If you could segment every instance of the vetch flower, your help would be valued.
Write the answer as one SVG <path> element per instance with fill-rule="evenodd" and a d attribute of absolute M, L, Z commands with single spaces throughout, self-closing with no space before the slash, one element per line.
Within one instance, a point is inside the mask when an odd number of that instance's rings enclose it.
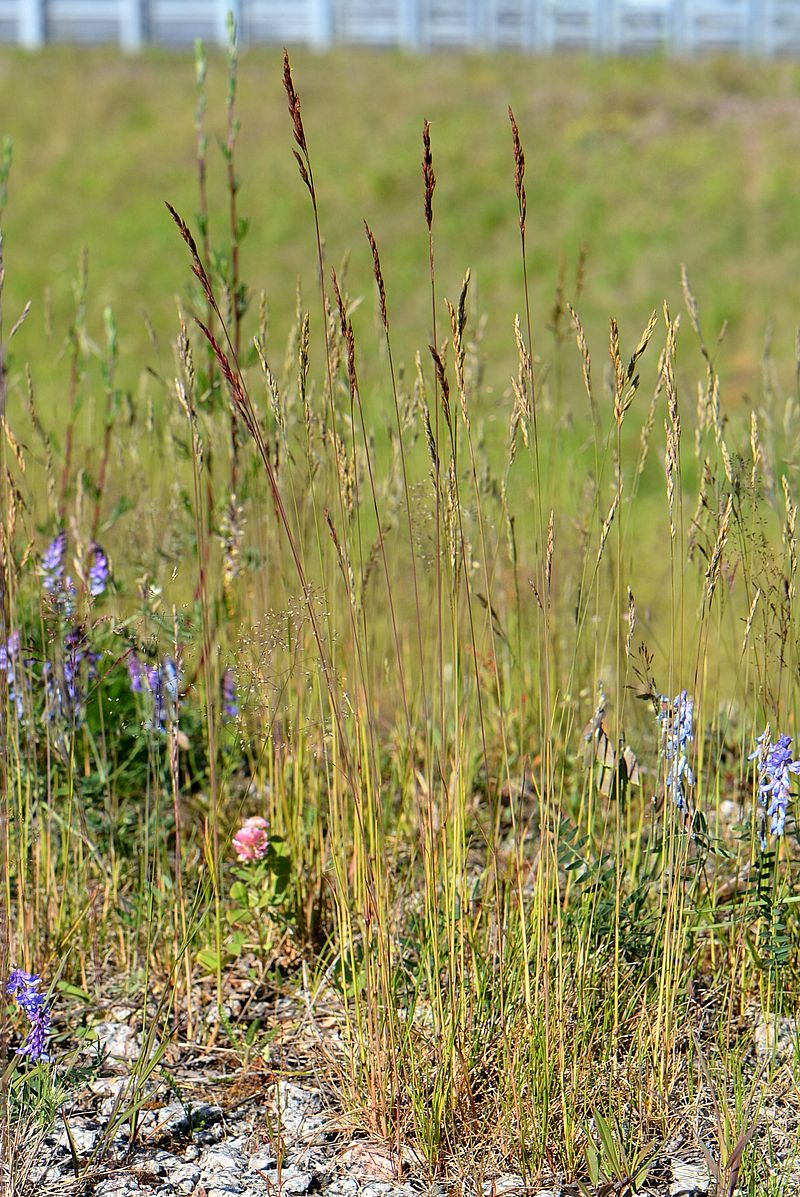
<path fill-rule="evenodd" d="M 135 650 L 131 649 L 127 657 L 127 665 L 130 684 L 130 688 L 133 693 L 139 693 L 143 692 L 144 686 L 144 672 L 141 661 Z"/>
<path fill-rule="evenodd" d="M 5 674 L 9 701 L 15 706 L 18 718 L 21 718 L 24 712 L 24 704 L 18 680 L 15 671 L 15 661 L 19 657 L 20 639 L 19 630 L 14 630 L 5 643 L 0 643 L 0 672 Z"/>
<path fill-rule="evenodd" d="M 263 858 L 269 850 L 268 823 L 262 816 L 254 816 L 247 819 L 231 841 L 239 861 L 248 862 Z"/>
<path fill-rule="evenodd" d="M 46 1050 L 47 1042 L 51 1029 L 51 1015 L 44 996 L 40 991 L 41 975 L 28 973 L 20 969 L 13 969 L 10 975 L 6 987 L 6 993 L 14 998 L 27 1017 L 29 1025 L 29 1032 L 17 1054 L 28 1056 L 33 1061 L 40 1059 L 47 1059 Z"/>
<path fill-rule="evenodd" d="M 143 674 L 152 698 L 153 709 L 152 717 L 147 726 L 152 730 L 165 730 L 167 723 L 173 723 L 177 721 L 180 696 L 180 671 L 175 661 L 170 657 L 165 657 L 161 664 L 155 663 L 146 666 Z"/>
<path fill-rule="evenodd" d="M 9 977 L 6 987 L 7 995 L 14 997 L 20 1007 L 27 1013 L 31 1013 L 42 1005 L 44 1001 L 43 995 L 38 991 L 41 983 L 41 975 L 29 973 L 21 969 L 13 969 Z"/>
<path fill-rule="evenodd" d="M 44 553 L 42 559 L 43 586 L 47 592 L 53 594 L 61 589 L 64 581 L 64 564 L 67 545 L 66 531 L 62 529 L 50 543 Z"/>
<path fill-rule="evenodd" d="M 773 745 L 770 736 L 770 730 L 768 726 L 757 741 L 757 749 L 750 755 L 749 759 L 758 761 L 758 799 L 770 820 L 770 834 L 780 837 L 784 834 L 788 805 L 791 797 L 790 784 L 790 773 L 800 773 L 800 760 L 792 760 L 791 737 L 782 734 Z M 762 850 L 766 848 L 766 841 L 762 828 L 760 836 Z"/>
<path fill-rule="evenodd" d="M 686 813 L 689 808 L 689 792 L 695 783 L 688 757 L 693 739 L 693 701 L 683 689 L 672 701 L 662 695 L 660 701 L 660 709 L 657 717 L 662 726 L 662 743 L 665 765 L 665 792 L 680 811 Z"/>
<path fill-rule="evenodd" d="M 19 1054 L 26 1055 L 33 1061 L 40 1059 L 47 1060 L 46 1047 L 51 1028 L 52 1022 L 49 1010 L 46 1005 L 42 1005 L 30 1017 L 30 1031 L 22 1046 L 19 1050 Z"/>
<path fill-rule="evenodd" d="M 85 629 L 82 625 L 74 625 L 65 632 L 60 660 L 54 665 L 50 660 L 44 663 L 42 676 L 44 682 L 45 702 L 45 716 L 49 722 L 58 717 L 76 726 L 82 722 L 89 683 L 97 677 L 97 665 L 101 655 L 90 648 Z"/>
<path fill-rule="evenodd" d="M 64 573 L 67 544 L 66 531 L 62 529 L 47 547 L 42 557 L 41 568 L 44 590 L 51 598 L 55 609 L 68 617 L 74 613 L 76 590 L 71 576 Z"/>
<path fill-rule="evenodd" d="M 110 579 L 110 565 L 106 554 L 102 548 L 97 542 L 93 542 L 91 549 L 92 558 L 89 570 L 89 592 L 93 597 L 97 597 L 105 591 Z"/>

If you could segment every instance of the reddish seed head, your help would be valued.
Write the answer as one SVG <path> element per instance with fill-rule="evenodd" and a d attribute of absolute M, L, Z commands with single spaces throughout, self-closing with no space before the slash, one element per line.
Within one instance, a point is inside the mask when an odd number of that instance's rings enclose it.
<path fill-rule="evenodd" d="M 423 155 L 422 170 L 425 189 L 424 206 L 426 222 L 430 231 L 432 224 L 432 200 L 436 182 L 433 167 L 430 134 L 430 126 L 428 120 L 423 121 Z"/>

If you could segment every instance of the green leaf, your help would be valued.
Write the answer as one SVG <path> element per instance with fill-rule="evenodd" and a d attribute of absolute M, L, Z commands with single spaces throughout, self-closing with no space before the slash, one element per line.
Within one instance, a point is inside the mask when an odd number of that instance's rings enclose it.
<path fill-rule="evenodd" d="M 221 966 L 220 957 L 210 946 L 202 949 L 197 953 L 196 960 L 201 967 L 212 973 L 217 972 Z"/>

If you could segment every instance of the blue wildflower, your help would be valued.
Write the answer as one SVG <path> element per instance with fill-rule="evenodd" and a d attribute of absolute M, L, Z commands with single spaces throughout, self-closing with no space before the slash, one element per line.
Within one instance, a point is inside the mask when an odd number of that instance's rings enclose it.
<path fill-rule="evenodd" d="M 4 644 L 0 642 L 0 673 L 4 673 L 6 679 L 8 699 L 15 707 L 19 719 L 24 714 L 24 704 L 19 682 L 15 670 L 15 661 L 19 657 L 20 639 L 20 632 L 16 629 Z"/>
<path fill-rule="evenodd" d="M 44 1000 L 43 996 L 38 991 L 42 979 L 40 975 L 29 973 L 21 969 L 15 969 L 10 973 L 6 988 L 7 995 L 14 997 L 20 1007 L 28 1013 L 40 1007 Z"/>
<path fill-rule="evenodd" d="M 88 684 L 97 677 L 97 666 L 101 655 L 91 649 L 83 626 L 75 625 L 68 630 L 63 639 L 63 654 L 59 670 L 49 662 L 45 662 L 43 673 L 46 702 L 46 717 L 51 720 L 58 716 L 76 725 L 82 721 L 87 694 Z"/>
<path fill-rule="evenodd" d="M 47 1059 L 46 1048 L 52 1022 L 49 1008 L 46 1003 L 45 997 L 40 991 L 42 976 L 15 969 L 10 974 L 6 987 L 6 993 L 14 998 L 27 1017 L 30 1030 L 18 1054 L 26 1055 L 33 1061 L 40 1059 Z"/>
<path fill-rule="evenodd" d="M 134 694 L 142 692 L 144 687 L 144 673 L 140 658 L 134 649 L 130 649 L 127 658 L 127 665 L 131 690 Z"/>
<path fill-rule="evenodd" d="M 771 740 L 769 725 L 757 740 L 757 749 L 750 755 L 749 759 L 758 761 L 758 800 L 770 821 L 770 833 L 778 837 L 783 836 L 790 797 L 790 773 L 800 773 L 800 760 L 792 760 L 792 738 L 782 734 L 774 744 Z M 762 829 L 760 836 L 762 851 L 766 846 L 765 837 Z"/>
<path fill-rule="evenodd" d="M 42 559 L 43 587 L 49 593 L 54 594 L 61 590 L 64 579 L 64 566 L 67 544 L 66 532 L 62 529 L 50 543 L 44 553 Z"/>
<path fill-rule="evenodd" d="M 30 1016 L 30 1031 L 22 1046 L 19 1050 L 19 1054 L 28 1056 L 32 1061 L 48 1059 L 46 1052 L 47 1041 L 50 1034 L 52 1022 L 49 1009 L 46 1005 L 43 1005 Z"/>
<path fill-rule="evenodd" d="M 689 808 L 689 791 L 694 784 L 693 774 L 688 758 L 693 738 L 693 700 L 687 696 L 687 690 L 683 690 L 671 701 L 665 696 L 661 696 L 658 720 L 662 725 L 662 740 L 665 764 L 665 792 L 680 811 L 686 813 Z"/>
<path fill-rule="evenodd" d="M 176 662 L 170 657 L 166 657 L 160 665 L 156 663 L 147 666 L 145 670 L 145 678 L 152 697 L 153 707 L 152 718 L 148 726 L 152 729 L 164 730 L 168 722 L 176 722 L 180 695 L 180 673 Z"/>
<path fill-rule="evenodd" d="M 228 718 L 234 719 L 238 716 L 239 710 L 235 675 L 232 668 L 228 667 L 224 671 L 222 679 L 222 700 L 223 714 Z"/>
<path fill-rule="evenodd" d="M 94 597 L 101 595 L 106 589 L 110 580 L 110 567 L 107 555 L 98 543 L 94 542 L 91 547 L 92 559 L 89 571 L 89 593 Z"/>

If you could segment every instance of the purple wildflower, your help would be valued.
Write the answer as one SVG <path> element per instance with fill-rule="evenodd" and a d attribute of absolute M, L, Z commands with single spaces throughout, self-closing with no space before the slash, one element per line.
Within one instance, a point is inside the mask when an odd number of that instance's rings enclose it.
<path fill-rule="evenodd" d="M 131 649 L 127 658 L 127 665 L 131 690 L 134 694 L 143 692 L 144 687 L 144 673 L 140 658 L 134 649 Z"/>
<path fill-rule="evenodd" d="M 235 675 L 232 667 L 227 667 L 224 672 L 222 679 L 222 700 L 223 714 L 228 718 L 234 719 L 238 716 L 239 710 Z"/>
<path fill-rule="evenodd" d="M 51 1015 L 44 996 L 40 991 L 41 975 L 28 973 L 20 969 L 14 969 L 10 974 L 6 987 L 6 993 L 14 998 L 27 1017 L 30 1029 L 28 1035 L 19 1051 L 19 1055 L 27 1055 L 31 1060 L 46 1059 L 46 1047 L 51 1028 Z"/>
<path fill-rule="evenodd" d="M 5 674 L 9 701 L 14 704 L 18 718 L 22 717 L 24 710 L 23 700 L 15 672 L 15 659 L 19 657 L 20 637 L 19 631 L 15 630 L 4 644 L 0 642 L 0 672 Z"/>
<path fill-rule="evenodd" d="M 671 701 L 665 696 L 661 696 L 658 720 L 662 725 L 662 738 L 665 766 L 665 792 L 681 812 L 687 812 L 689 807 L 688 791 L 694 784 L 694 778 L 687 756 L 693 739 L 693 701 L 684 689 Z"/>
<path fill-rule="evenodd" d="M 758 759 L 758 800 L 770 819 L 770 834 L 780 837 L 784 832 L 788 806 L 791 795 L 790 788 L 790 773 L 800 773 L 800 760 L 792 760 L 791 737 L 782 734 L 773 745 L 770 736 L 770 730 L 768 726 L 757 741 L 758 747 L 749 759 Z M 762 829 L 760 837 L 762 849 L 766 847 L 765 837 Z"/>
<path fill-rule="evenodd" d="M 92 561 L 89 570 L 89 593 L 95 597 L 101 595 L 107 588 L 110 578 L 110 565 L 106 554 L 98 543 L 94 542 L 91 547 Z"/>
<path fill-rule="evenodd" d="M 62 529 L 50 543 L 44 553 L 42 559 L 43 587 L 49 593 L 55 593 L 61 590 L 64 579 L 64 566 L 67 544 L 66 531 Z"/>
<path fill-rule="evenodd" d="M 155 663 L 147 666 L 145 670 L 145 678 L 153 700 L 153 716 L 148 726 L 152 729 L 163 730 L 168 722 L 176 722 L 179 704 L 180 674 L 175 661 L 170 657 L 166 657 L 161 665 Z"/>
<path fill-rule="evenodd" d="M 74 625 L 66 632 L 63 642 L 63 653 L 59 667 L 55 668 L 51 662 L 45 662 L 43 673 L 46 701 L 46 716 L 50 721 L 59 715 L 69 723 L 76 725 L 82 721 L 87 694 L 88 683 L 97 677 L 97 664 L 102 655 L 90 649 L 84 626 Z"/>
<path fill-rule="evenodd" d="M 19 1051 L 20 1055 L 27 1055 L 33 1062 L 40 1059 L 47 1060 L 46 1048 L 51 1029 L 52 1022 L 49 1009 L 46 1005 L 42 1005 L 30 1017 L 30 1032 Z"/>
<path fill-rule="evenodd" d="M 38 991 L 41 981 L 41 975 L 29 973 L 21 969 L 13 969 L 9 977 L 6 987 L 7 995 L 14 997 L 20 1007 L 27 1012 L 31 1012 L 39 1007 L 45 999 Z"/>

